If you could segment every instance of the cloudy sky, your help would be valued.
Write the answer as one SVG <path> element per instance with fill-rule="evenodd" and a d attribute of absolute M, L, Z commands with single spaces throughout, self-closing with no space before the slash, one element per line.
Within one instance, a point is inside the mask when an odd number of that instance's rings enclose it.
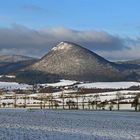
<path fill-rule="evenodd" d="M 115 61 L 119 60 L 140 59 L 140 0 L 20 0 L 2 0 L 0 4 L 0 55 L 7 54 L 15 54 L 31 56 L 36 57 L 41 57 L 45 54 L 60 41 L 68 41 L 76 43 L 85 47 L 93 51 L 110 60 Z"/>

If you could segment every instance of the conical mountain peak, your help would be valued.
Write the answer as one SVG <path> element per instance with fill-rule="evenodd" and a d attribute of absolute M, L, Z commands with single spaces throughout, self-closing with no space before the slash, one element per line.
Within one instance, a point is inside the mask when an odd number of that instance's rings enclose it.
<path fill-rule="evenodd" d="M 93 80 L 97 81 L 104 80 L 110 79 L 109 80 L 117 77 L 118 78 L 120 76 L 116 76 L 119 72 L 117 68 L 111 63 L 95 53 L 81 46 L 70 42 L 64 41 L 62 42 L 61 42 L 57 45 L 39 61 L 33 65 L 32 65 L 31 69 L 37 71 L 38 71 L 49 74 L 56 75 L 57 75 L 65 79 L 84 80 Z"/>

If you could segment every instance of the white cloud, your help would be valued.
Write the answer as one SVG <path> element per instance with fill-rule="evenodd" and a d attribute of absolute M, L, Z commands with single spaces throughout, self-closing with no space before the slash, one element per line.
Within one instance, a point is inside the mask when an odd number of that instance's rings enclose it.
<path fill-rule="evenodd" d="M 138 38 L 134 39 L 128 38 L 123 38 L 119 36 L 110 34 L 110 33 L 102 31 L 91 30 L 85 31 L 79 31 L 61 27 L 50 28 L 38 30 L 33 30 L 23 26 L 17 25 L 13 25 L 13 27 L 9 28 L 0 28 L 0 54 L 19 54 L 33 56 L 38 56 L 40 57 L 47 53 L 49 49 L 51 49 L 57 43 L 61 41 L 68 41 L 76 43 L 93 51 L 98 52 L 104 57 L 111 59 L 127 59 L 140 58 L 138 53 L 140 52 L 140 39 Z"/>

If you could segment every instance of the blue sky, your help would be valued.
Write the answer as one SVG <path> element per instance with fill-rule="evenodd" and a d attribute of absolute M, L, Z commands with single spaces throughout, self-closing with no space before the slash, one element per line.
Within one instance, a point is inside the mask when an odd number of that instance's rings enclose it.
<path fill-rule="evenodd" d="M 31 32 L 33 30 L 42 34 L 42 32 L 46 34 L 50 33 L 50 30 L 54 32 L 55 36 L 59 33 L 60 37 L 60 29 L 61 31 L 61 36 L 63 36 L 62 34 L 70 31 L 72 32 L 76 31 L 80 32 L 80 31 L 86 35 L 91 33 L 92 31 L 93 35 L 100 33 L 102 37 L 104 32 L 105 32 L 107 36 L 116 38 L 121 40 L 123 42 L 117 46 L 122 49 L 122 48 L 119 45 L 125 46 L 123 49 L 128 50 L 133 49 L 132 45 L 134 42 L 134 46 L 138 46 L 139 42 L 140 26 L 140 0 L 1 0 L 0 7 L 0 36 L 2 36 L 4 28 L 5 30 L 4 34 L 8 32 L 18 32 L 17 28 L 25 32 L 25 30 Z M 105 52 L 105 49 L 97 49 L 97 47 L 102 45 L 95 45 L 95 38 L 94 39 L 93 43 L 96 47 L 91 47 L 92 40 L 90 43 L 81 42 L 81 44 L 86 46 L 86 47 L 90 44 L 89 48 L 94 51 L 99 53 L 105 57 L 111 59 L 127 59 L 132 58 L 127 56 L 123 58 L 120 53 L 120 58 L 111 58 L 114 56 L 109 56 L 107 51 L 114 50 L 113 46 L 109 46 L 113 49 L 107 49 Z M 6 49 L 10 50 L 10 47 L 5 45 L 5 48 L 3 47 L 5 43 L 0 44 L 1 53 L 6 53 Z M 46 45 L 47 49 L 44 49 L 45 44 L 40 50 L 40 54 L 35 54 L 35 56 L 39 56 L 43 55 L 44 50 L 50 49 L 50 47 Z M 56 40 L 53 44 L 51 41 L 45 43 L 50 45 L 54 45 L 58 40 L 59 42 L 58 36 Z M 22 43 L 20 48 L 19 46 L 18 50 L 22 50 L 18 52 L 22 54 L 24 46 Z M 18 49 L 11 46 L 11 50 Z M 7 35 L 9 36 L 9 40 L 11 39 L 11 35 Z M 67 39 L 71 42 L 71 37 Z M 80 43 L 79 39 L 77 42 L 75 43 Z M 29 43 L 23 42 L 27 45 Z M 123 40 L 125 43 L 124 45 Z M 33 41 L 34 46 L 35 45 Z"/>
<path fill-rule="evenodd" d="M 28 27 L 35 28 L 44 28 L 52 26 L 64 26 L 70 28 L 78 29 L 82 30 L 87 29 L 108 30 L 114 32 L 119 32 L 118 30 L 122 31 L 128 33 L 132 31 L 133 29 L 133 32 L 137 33 L 137 29 L 139 26 L 140 22 L 139 9 L 140 5 L 140 1 L 138 0 L 37 0 L 21 0 L 23 1 L 15 0 L 2 0 L 0 6 L 0 17 L 4 19 L 0 21 L 0 25 L 1 27 L 10 26 L 14 23 L 23 25 Z"/>

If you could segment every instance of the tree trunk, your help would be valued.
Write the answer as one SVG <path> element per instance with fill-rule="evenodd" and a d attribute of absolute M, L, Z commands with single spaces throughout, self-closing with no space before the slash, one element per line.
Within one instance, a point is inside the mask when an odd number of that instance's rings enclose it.
<path fill-rule="evenodd" d="M 42 109 L 42 100 L 40 103 L 40 109 Z"/>
<path fill-rule="evenodd" d="M 135 107 L 135 111 L 139 110 L 137 108 L 138 105 L 136 103 Z"/>
<path fill-rule="evenodd" d="M 118 112 L 120 109 L 120 105 L 118 100 L 117 106 Z"/>
<path fill-rule="evenodd" d="M 16 108 L 16 100 L 17 102 L 16 93 L 14 96 L 14 108 Z"/>
<path fill-rule="evenodd" d="M 79 109 L 78 98 L 77 96 L 77 109 Z"/>
<path fill-rule="evenodd" d="M 97 100 L 96 102 L 96 111 L 97 109 Z"/>
<path fill-rule="evenodd" d="M 92 103 L 92 110 L 94 110 L 94 105 Z"/>
<path fill-rule="evenodd" d="M 50 108 L 50 100 L 49 102 L 49 110 Z"/>
<path fill-rule="evenodd" d="M 24 97 L 24 108 L 26 108 L 26 94 Z"/>
<path fill-rule="evenodd" d="M 64 97 L 62 97 L 63 99 L 62 98 L 63 102 L 63 109 L 65 109 L 64 102 Z"/>
<path fill-rule="evenodd" d="M 84 100 L 85 102 L 84 98 L 82 101 L 82 105 L 83 111 L 85 108 Z"/>
<path fill-rule="evenodd" d="M 45 107 L 46 102 L 44 100 L 44 109 Z"/>

